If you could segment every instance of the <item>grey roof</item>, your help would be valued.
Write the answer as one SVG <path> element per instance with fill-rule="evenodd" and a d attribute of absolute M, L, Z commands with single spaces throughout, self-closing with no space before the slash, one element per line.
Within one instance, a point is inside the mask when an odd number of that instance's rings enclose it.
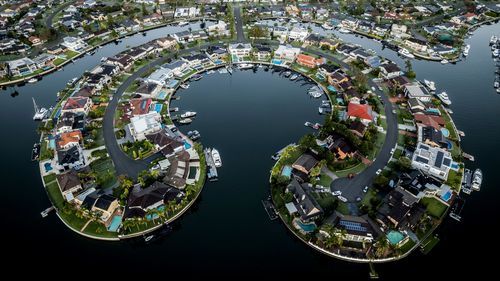
<path fill-rule="evenodd" d="M 319 205 L 314 198 L 308 194 L 297 180 L 293 179 L 291 183 L 288 185 L 287 190 L 293 194 L 295 200 L 295 204 L 298 211 L 300 215 L 303 220 L 307 220 L 323 214 L 323 211 Z"/>

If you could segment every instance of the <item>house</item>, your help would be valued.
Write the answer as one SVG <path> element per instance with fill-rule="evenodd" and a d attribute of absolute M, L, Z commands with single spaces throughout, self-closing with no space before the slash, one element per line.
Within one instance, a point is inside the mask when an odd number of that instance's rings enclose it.
<path fill-rule="evenodd" d="M 201 15 L 200 10 L 200 8 L 196 7 L 179 7 L 178 9 L 177 7 L 174 13 L 174 18 L 192 18 L 197 17 Z"/>
<path fill-rule="evenodd" d="M 429 115 L 422 113 L 418 113 L 414 114 L 415 123 L 421 124 L 426 126 L 430 126 L 438 130 L 439 130 L 443 127 L 445 127 L 445 121 L 442 117 L 433 115 Z"/>
<path fill-rule="evenodd" d="M 273 37 L 280 39 L 282 41 L 286 40 L 286 38 L 288 35 L 289 31 L 287 27 L 283 26 L 275 26 L 274 28 L 273 26 L 272 33 Z"/>
<path fill-rule="evenodd" d="M 375 116 L 371 106 L 367 104 L 362 104 L 354 101 L 350 101 L 348 105 L 347 114 L 348 118 L 352 119 L 353 120 L 360 119 L 360 120 L 363 124 L 367 125 L 373 121 L 374 121 Z"/>
<path fill-rule="evenodd" d="M 419 202 L 420 198 L 411 193 L 400 186 L 397 186 L 395 189 L 388 193 L 388 195 L 383 199 L 383 204 L 378 211 L 381 216 L 377 216 L 377 220 L 382 226 L 395 228 L 403 226 L 408 217 L 411 217 L 411 210 L 413 210 L 415 205 Z"/>
<path fill-rule="evenodd" d="M 51 54 L 46 53 L 42 53 L 33 59 L 33 60 L 36 64 L 38 68 L 52 67 L 53 66 L 53 62 L 56 58 L 56 56 Z"/>
<path fill-rule="evenodd" d="M 406 38 L 410 36 L 411 35 L 407 34 L 408 28 L 406 25 L 392 24 L 391 29 L 391 36 L 398 38 Z"/>
<path fill-rule="evenodd" d="M 327 77 L 331 75 L 337 71 L 339 69 L 340 69 L 339 67 L 333 64 L 323 64 L 318 67 L 318 72 L 322 74 L 323 76 Z"/>
<path fill-rule="evenodd" d="M 304 40 L 304 44 L 314 46 L 318 46 L 320 44 L 322 37 L 316 34 L 309 34 Z"/>
<path fill-rule="evenodd" d="M 421 142 L 419 142 L 415 151 L 413 155 L 411 164 L 412 168 L 417 169 L 421 171 L 425 174 L 429 176 L 434 177 L 438 179 L 446 181 L 448 177 L 449 171 L 453 162 L 452 158 L 451 153 L 443 149 L 438 147 L 434 147 Z"/>
<path fill-rule="evenodd" d="M 298 41 L 304 41 L 304 39 L 308 36 L 309 32 L 304 28 L 296 26 L 294 26 L 290 31 L 288 35 L 288 39 Z"/>
<path fill-rule="evenodd" d="M 432 98 L 432 97 L 429 93 L 420 83 L 416 82 L 409 84 L 403 86 L 405 96 L 409 98 L 410 99 L 415 98 L 423 102 L 430 102 Z"/>
<path fill-rule="evenodd" d="M 123 52 L 126 54 L 131 57 L 134 61 L 140 60 L 148 55 L 148 54 L 147 50 L 141 47 L 134 47 L 136 48 L 131 48 L 130 50 Z"/>
<path fill-rule="evenodd" d="M 128 133 L 132 137 L 134 141 L 141 141 L 146 139 L 146 135 L 155 133 L 161 130 L 162 128 L 160 121 L 161 121 L 161 117 L 159 113 L 155 111 L 153 111 L 146 114 L 135 116 L 130 119 L 131 123 L 127 125 Z"/>
<path fill-rule="evenodd" d="M 112 64 L 116 65 L 120 67 L 120 69 L 125 70 L 125 71 L 130 70 L 134 63 L 134 58 L 126 54 L 120 54 L 116 55 L 107 59 L 106 62 Z"/>
<path fill-rule="evenodd" d="M 334 135 L 330 135 L 326 140 L 328 147 L 329 150 L 334 153 L 336 158 L 342 160 L 349 158 L 354 156 L 355 150 L 349 141 L 348 141 L 342 136 L 335 134 Z"/>
<path fill-rule="evenodd" d="M 230 35 L 230 31 L 226 22 L 219 20 L 217 23 L 212 25 L 208 26 L 207 30 L 209 35 L 212 36 L 228 36 Z"/>
<path fill-rule="evenodd" d="M 129 100 L 129 106 L 130 112 L 128 113 L 132 116 L 137 116 L 147 114 L 150 110 L 151 105 L 152 101 L 150 98 L 134 98 Z"/>
<path fill-rule="evenodd" d="M 376 68 L 380 67 L 381 63 L 381 60 L 379 56 L 372 55 L 363 59 L 364 63 L 370 67 L 371 68 Z"/>
<path fill-rule="evenodd" d="M 183 44 L 191 42 L 194 40 L 193 37 L 192 33 L 188 31 L 183 31 L 175 33 L 171 36 L 180 44 Z"/>
<path fill-rule="evenodd" d="M 188 177 L 190 173 L 190 155 L 187 151 L 183 151 L 167 158 L 170 164 L 168 168 L 165 176 L 162 181 L 166 184 L 181 190 L 185 188 L 187 183 Z"/>
<path fill-rule="evenodd" d="M 87 85 L 78 90 L 77 92 L 73 94 L 73 97 L 86 97 L 88 98 L 93 96 L 96 92 L 97 89 L 98 88 Z"/>
<path fill-rule="evenodd" d="M 303 186 L 295 179 L 292 179 L 291 183 L 287 187 L 285 192 L 293 194 L 293 201 L 302 221 L 306 222 L 314 220 L 322 215 L 323 215 L 323 211 L 313 196 L 311 196 L 305 191 Z"/>
<path fill-rule="evenodd" d="M 227 54 L 227 49 L 221 46 L 213 45 L 211 45 L 207 47 L 206 54 L 209 56 L 212 61 L 215 61 L 223 59 Z"/>
<path fill-rule="evenodd" d="M 112 216 L 115 211 L 119 208 L 119 204 L 118 200 L 114 196 L 107 194 L 101 194 L 95 201 L 93 205 L 90 209 L 92 212 L 96 212 L 101 215 L 100 216 L 101 221 L 106 223 Z"/>
<path fill-rule="evenodd" d="M 78 130 L 82 131 L 84 129 L 85 123 L 85 117 L 84 113 L 77 113 L 77 114 L 70 112 L 66 112 L 61 115 L 56 126 L 56 130 L 57 134 L 61 134 L 67 132 L 73 131 L 74 130 Z"/>
<path fill-rule="evenodd" d="M 372 242 L 383 235 L 379 228 L 377 224 L 370 219 L 367 215 L 363 216 L 358 216 L 344 215 L 336 211 L 329 217 L 324 222 L 333 226 L 339 230 L 344 232 L 344 235 L 342 236 L 343 240 L 348 241 L 371 243 Z"/>
<path fill-rule="evenodd" d="M 68 36 L 63 38 L 63 43 L 62 41 L 61 45 L 68 49 L 72 51 L 79 52 L 83 52 L 87 45 L 82 39 L 74 37 Z"/>
<path fill-rule="evenodd" d="M 362 138 L 366 132 L 367 128 L 367 126 L 361 122 L 356 120 L 352 122 L 349 127 L 350 131 L 352 132 L 360 138 Z"/>
<path fill-rule="evenodd" d="M 316 12 L 316 16 L 315 14 L 316 19 L 321 21 L 322 20 L 326 20 L 328 18 L 329 14 L 329 13 L 328 9 L 323 8 L 319 8 Z"/>
<path fill-rule="evenodd" d="M 184 144 L 183 139 L 179 137 L 170 133 L 167 129 L 166 129 L 150 134 L 146 135 L 146 137 L 149 141 L 155 145 L 157 151 L 161 151 L 165 157 L 169 157 L 184 150 Z"/>
<path fill-rule="evenodd" d="M 387 63 L 380 65 L 380 74 L 382 78 L 387 79 L 391 79 L 395 77 L 401 76 L 403 73 L 399 67 L 394 63 L 390 62 L 391 63 Z"/>
<path fill-rule="evenodd" d="M 314 68 L 319 65 L 325 64 L 326 63 L 326 59 L 324 58 L 316 58 L 312 56 L 303 54 L 298 54 L 296 57 L 296 62 L 300 65 L 310 68 Z"/>
<path fill-rule="evenodd" d="M 418 52 L 423 53 L 427 52 L 428 47 L 426 41 L 412 37 L 407 39 L 404 42 L 405 45 L 414 50 Z"/>
<path fill-rule="evenodd" d="M 45 41 L 46 40 L 41 40 L 39 37 L 35 36 L 30 36 L 29 38 L 28 36 L 28 40 L 33 46 L 37 46 L 44 43 Z"/>
<path fill-rule="evenodd" d="M 187 62 L 190 67 L 195 68 L 202 66 L 202 65 L 210 62 L 210 59 L 206 54 L 202 53 L 196 53 L 198 54 L 194 54 L 183 56 L 181 59 L 186 62 Z"/>
<path fill-rule="evenodd" d="M 308 175 L 309 173 L 319 162 L 311 153 L 305 153 L 303 154 L 293 163 L 292 168 L 293 168 L 302 172 Z"/>
<path fill-rule="evenodd" d="M 32 60 L 26 57 L 23 58 L 9 61 L 7 63 L 12 76 L 21 76 L 28 75 L 32 73 L 37 70 L 37 66 L 35 62 Z"/>
<path fill-rule="evenodd" d="M 445 149 L 449 148 L 448 147 L 448 143 L 441 130 L 435 129 L 435 128 L 431 126 L 419 125 L 418 128 L 418 142 L 420 142 L 428 145 L 433 147 L 437 147 Z"/>
<path fill-rule="evenodd" d="M 72 170 L 65 173 L 60 174 L 56 175 L 56 179 L 60 190 L 64 198 L 69 202 L 73 200 L 74 199 L 73 194 L 81 190 L 82 186 L 78 175 L 76 171 Z"/>
<path fill-rule="evenodd" d="M 328 78 L 328 83 L 331 85 L 338 86 L 342 83 L 347 82 L 349 81 L 349 77 L 342 72 L 341 70 L 337 70 L 329 75 Z"/>
<path fill-rule="evenodd" d="M 148 83 L 153 83 L 158 85 L 165 86 L 168 80 L 173 77 L 174 73 L 171 69 L 161 67 L 157 69 L 144 80 Z"/>
<path fill-rule="evenodd" d="M 143 81 L 142 81 L 139 86 L 135 91 L 135 93 L 147 98 L 156 97 L 159 93 L 163 87 L 159 84 L 155 83 L 151 83 Z"/>
<path fill-rule="evenodd" d="M 66 170 L 73 169 L 78 170 L 85 166 L 85 161 L 82 150 L 80 145 L 74 145 L 67 149 L 57 149 L 57 157 L 60 168 L 59 170 Z"/>
<path fill-rule="evenodd" d="M 272 54 L 272 51 L 270 47 L 261 45 L 256 45 L 254 49 L 253 54 L 257 59 L 258 60 L 262 61 L 266 61 L 270 59 Z"/>
<path fill-rule="evenodd" d="M 350 52 L 349 51 L 349 56 L 355 59 L 362 60 L 362 61 L 366 59 L 371 56 L 373 55 L 362 48 L 358 48 L 354 50 Z"/>
<path fill-rule="evenodd" d="M 409 98 L 407 102 L 410 109 L 412 113 L 423 112 L 425 111 L 427 107 L 425 106 L 423 102 L 416 98 Z"/>
<path fill-rule="evenodd" d="M 292 17 L 298 17 L 300 14 L 300 10 L 296 7 L 298 6 L 292 5 L 287 5 L 285 8 L 287 14 Z"/>
<path fill-rule="evenodd" d="M 88 114 L 93 104 L 91 99 L 86 97 L 71 97 L 67 99 L 62 108 L 61 113 L 71 112 L 72 113 L 83 113 L 86 115 Z"/>
<path fill-rule="evenodd" d="M 184 71 L 189 68 L 189 64 L 187 61 L 183 60 L 174 60 L 176 61 L 172 61 L 161 66 L 163 69 L 170 70 L 173 75 L 177 77 L 181 77 L 184 75 Z"/>
<path fill-rule="evenodd" d="M 164 49 L 172 50 L 177 48 L 178 44 L 175 38 L 168 36 L 166 37 L 160 38 L 156 40 L 156 43 L 162 47 Z"/>
<path fill-rule="evenodd" d="M 340 43 L 336 40 L 329 38 L 322 38 L 320 42 L 319 43 L 320 48 L 327 48 L 330 50 L 336 49 L 339 44 Z"/>
<path fill-rule="evenodd" d="M 67 149 L 73 146 L 79 145 L 83 138 L 82 134 L 80 130 L 73 130 L 75 131 L 65 132 L 59 135 L 58 138 L 57 144 L 59 148 L 63 149 Z"/>
<path fill-rule="evenodd" d="M 251 44 L 247 43 L 236 43 L 234 44 L 229 44 L 229 46 L 228 50 L 230 55 L 233 56 L 240 58 L 246 57 L 250 55 L 252 51 L 252 47 Z"/>
<path fill-rule="evenodd" d="M 289 45 L 279 45 L 279 47 L 275 50 L 274 54 L 274 58 L 276 59 L 283 60 L 287 62 L 291 62 L 295 61 L 296 56 L 300 54 L 300 48 L 296 48 Z"/>
<path fill-rule="evenodd" d="M 169 202 L 179 203 L 183 195 L 180 191 L 172 187 L 170 187 L 160 182 L 157 181 L 145 188 L 143 188 L 139 185 L 135 185 L 132 189 L 129 196 L 124 214 L 124 218 L 140 217 L 144 217 L 149 211 L 157 208 Z"/>

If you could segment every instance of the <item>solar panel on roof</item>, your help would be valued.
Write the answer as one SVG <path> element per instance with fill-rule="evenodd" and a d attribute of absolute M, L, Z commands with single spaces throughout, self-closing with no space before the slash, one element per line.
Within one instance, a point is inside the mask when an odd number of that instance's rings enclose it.
<path fill-rule="evenodd" d="M 344 226 L 345 229 L 355 231 L 366 232 L 367 230 L 368 229 L 360 224 L 361 223 L 345 221 L 341 220 L 339 224 L 343 226 Z"/>
<path fill-rule="evenodd" d="M 421 163 L 428 164 L 428 159 L 423 158 L 419 156 L 417 156 L 416 159 L 416 161 Z"/>
<path fill-rule="evenodd" d="M 444 158 L 443 162 L 443 166 L 444 164 L 445 166 L 450 167 L 451 161 L 451 159 L 449 158 Z"/>
<path fill-rule="evenodd" d="M 436 156 L 436 160 L 435 161 L 434 166 L 438 167 L 442 167 L 441 166 L 443 162 L 444 153 L 441 151 L 439 151 Z"/>

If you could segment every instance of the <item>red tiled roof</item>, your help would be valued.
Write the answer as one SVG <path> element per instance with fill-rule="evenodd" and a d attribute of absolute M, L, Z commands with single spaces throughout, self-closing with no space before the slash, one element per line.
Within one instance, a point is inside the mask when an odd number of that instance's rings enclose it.
<path fill-rule="evenodd" d="M 347 112 L 349 117 L 360 118 L 360 119 L 369 120 L 373 120 L 373 114 L 371 106 L 367 104 L 359 104 L 350 102 L 348 106 L 348 110 Z"/>
<path fill-rule="evenodd" d="M 148 113 L 151 105 L 152 101 L 151 99 L 135 98 L 137 99 L 131 99 L 130 101 L 130 105 L 132 110 L 132 114 L 133 116 L 142 115 Z"/>
<path fill-rule="evenodd" d="M 84 108 L 87 103 L 89 99 L 86 97 L 71 97 L 69 98 L 68 98 L 65 104 L 63 109 L 66 110 L 70 110 L 75 109 Z"/>

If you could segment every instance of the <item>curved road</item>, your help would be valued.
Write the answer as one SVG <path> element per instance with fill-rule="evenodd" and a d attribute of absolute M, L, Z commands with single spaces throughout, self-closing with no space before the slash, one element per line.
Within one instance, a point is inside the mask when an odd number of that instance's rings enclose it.
<path fill-rule="evenodd" d="M 63 4 L 56 8 L 56 10 L 47 17 L 46 22 L 46 27 L 50 29 L 51 28 L 53 27 L 53 20 L 54 16 L 62 10 L 69 6 L 70 5 L 76 2 L 75 0 L 71 0 Z"/>

